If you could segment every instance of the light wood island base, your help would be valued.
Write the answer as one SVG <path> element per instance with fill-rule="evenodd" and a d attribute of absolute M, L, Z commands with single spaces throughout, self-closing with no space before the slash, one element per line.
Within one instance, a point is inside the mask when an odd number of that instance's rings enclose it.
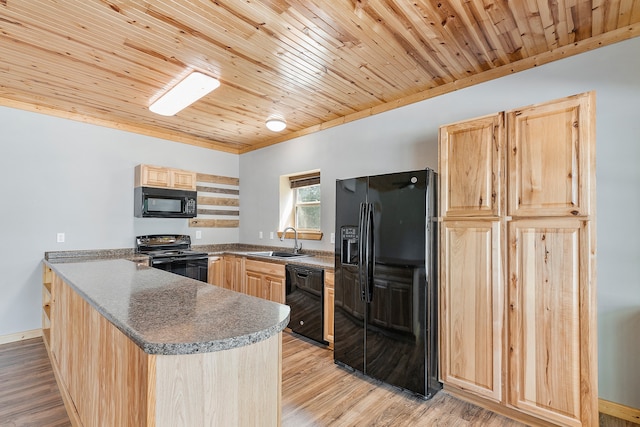
<path fill-rule="evenodd" d="M 174 355 L 148 354 L 109 321 L 55 273 L 49 273 L 52 280 L 51 292 L 52 298 L 49 336 L 45 336 L 45 343 L 58 385 L 69 416 L 74 426 L 202 426 L 247 425 L 278 426 L 281 421 L 282 332 L 278 332 L 266 339 L 253 344 L 217 351 Z"/>

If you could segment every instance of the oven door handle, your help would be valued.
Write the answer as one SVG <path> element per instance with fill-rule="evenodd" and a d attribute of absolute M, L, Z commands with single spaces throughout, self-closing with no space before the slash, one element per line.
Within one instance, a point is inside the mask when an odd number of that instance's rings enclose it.
<path fill-rule="evenodd" d="M 192 261 L 208 261 L 208 257 L 199 257 L 193 256 L 195 257 L 165 257 L 158 259 L 152 259 L 151 265 L 162 265 L 174 263 L 184 263 Z"/>
<path fill-rule="evenodd" d="M 152 266 L 155 265 L 164 265 L 173 263 L 176 261 L 180 261 L 180 259 L 173 258 L 169 257 L 170 258 L 153 259 L 152 262 Z"/>

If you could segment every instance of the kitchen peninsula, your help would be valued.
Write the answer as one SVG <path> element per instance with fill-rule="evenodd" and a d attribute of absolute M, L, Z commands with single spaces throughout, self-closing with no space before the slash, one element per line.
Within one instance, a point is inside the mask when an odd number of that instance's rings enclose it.
<path fill-rule="evenodd" d="M 124 425 L 147 426 L 211 425 L 280 425 L 281 389 L 282 331 L 290 320 L 287 306 L 245 295 L 121 259 L 109 260 L 56 263 L 45 260 L 43 282 L 43 328 L 45 342 L 67 410 L 74 425 Z"/>

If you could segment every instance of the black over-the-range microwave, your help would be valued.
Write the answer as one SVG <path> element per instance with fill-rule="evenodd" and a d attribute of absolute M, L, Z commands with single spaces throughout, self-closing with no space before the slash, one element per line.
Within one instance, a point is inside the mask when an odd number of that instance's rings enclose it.
<path fill-rule="evenodd" d="M 134 194 L 134 216 L 142 218 L 194 218 L 197 214 L 197 192 L 185 190 L 157 188 L 151 187 L 135 187 Z"/>

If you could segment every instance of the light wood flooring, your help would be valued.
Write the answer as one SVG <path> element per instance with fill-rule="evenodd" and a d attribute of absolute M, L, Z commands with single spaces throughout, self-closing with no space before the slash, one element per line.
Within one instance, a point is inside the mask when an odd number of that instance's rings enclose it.
<path fill-rule="evenodd" d="M 283 333 L 283 398 L 282 423 L 283 427 L 318 426 L 509 426 L 523 425 L 440 392 L 430 401 L 424 401 L 394 388 L 346 371 L 334 365 L 331 351 L 288 333 Z M 70 426 L 42 340 L 38 338 L 0 345 L 0 427 L 22 426 L 53 427 Z M 632 427 L 634 424 L 601 415 L 600 425 L 608 427 Z"/>

